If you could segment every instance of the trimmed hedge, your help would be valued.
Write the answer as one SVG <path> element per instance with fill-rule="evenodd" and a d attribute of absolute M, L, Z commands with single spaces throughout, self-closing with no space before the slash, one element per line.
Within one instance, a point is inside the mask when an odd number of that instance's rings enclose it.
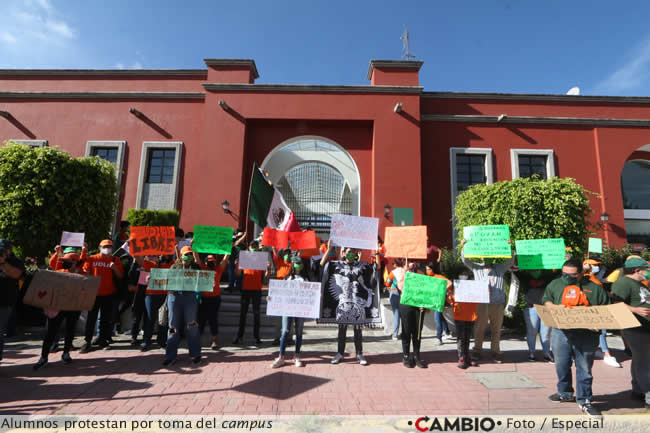
<path fill-rule="evenodd" d="M 180 213 L 176 210 L 162 210 L 140 209 L 128 209 L 126 220 L 133 226 L 169 226 L 178 227 L 180 219 Z"/>

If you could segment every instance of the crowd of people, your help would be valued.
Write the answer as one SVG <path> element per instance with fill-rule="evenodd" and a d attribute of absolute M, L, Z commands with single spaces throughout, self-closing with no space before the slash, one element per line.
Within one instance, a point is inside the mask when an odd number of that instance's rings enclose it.
<path fill-rule="evenodd" d="M 259 239 L 246 244 L 246 232 L 235 230 L 231 255 L 201 255 L 193 251 L 191 239 L 172 256 L 129 256 L 129 223 L 123 222 L 116 237 L 100 241 L 98 254 L 89 255 L 87 244 L 81 249 L 57 245 L 48 263 L 52 270 L 100 277 L 100 285 L 94 305 L 87 313 L 82 354 L 97 348 L 109 348 L 121 313 L 130 308 L 132 312 L 131 345 L 144 352 L 152 348 L 155 328 L 157 345 L 165 350 L 163 365 L 168 366 L 176 361 L 180 339 L 185 336 L 192 363 L 201 363 L 200 335 L 208 323 L 212 350 L 220 348 L 218 322 L 222 274 L 226 272 L 230 289 L 241 291 L 239 329 L 232 344 L 242 344 L 249 305 L 253 308 L 253 338 L 260 345 L 261 302 L 264 284 L 272 274 L 278 279 L 321 282 L 325 308 L 321 313 L 320 323 L 338 323 L 337 349 L 330 363 L 339 364 L 344 358 L 348 325 L 352 326 L 356 359 L 362 365 L 369 365 L 363 353 L 363 327 L 376 322 L 380 291 L 386 291 L 393 311 L 392 339 L 401 339 L 404 368 L 428 368 L 420 353 L 425 309 L 400 303 L 407 272 L 414 272 L 446 280 L 447 293 L 446 302 L 453 316 L 459 368 L 466 369 L 481 363 L 485 329 L 490 326 L 490 358 L 494 363 L 504 362 L 500 344 L 504 314 L 511 312 L 519 289 L 525 298 L 524 320 L 530 361 L 536 361 L 536 341 L 539 334 L 544 362 L 554 363 L 558 380 L 557 391 L 548 398 L 560 402 L 576 401 L 582 411 L 591 416 L 599 416 L 600 412 L 592 405 L 592 365 L 599 344 L 608 365 L 620 366 L 606 346 L 606 330 L 548 328 L 542 322 L 533 305 L 562 306 L 603 305 L 613 302 L 624 302 L 642 326 L 623 330 L 622 335 L 631 355 L 632 395 L 650 405 L 650 302 L 648 262 L 637 256 L 628 256 L 622 268 L 609 273 L 594 259 L 582 261 L 569 257 L 559 270 L 518 270 L 515 257 L 497 262 L 493 259 L 461 258 L 465 267 L 456 278 L 486 281 L 489 289 L 489 304 L 455 302 L 453 281 L 440 274 L 440 249 L 430 246 L 428 259 L 422 263 L 401 258 L 387 259 L 381 239 L 368 260 L 363 261 L 361 251 L 351 248 L 336 249 L 328 242 L 321 245 L 319 255 L 305 256 L 298 251 L 272 249 L 267 270 L 240 269 L 239 254 L 241 250 L 262 251 Z M 14 255 L 10 241 L 0 239 L 0 360 L 7 323 L 20 289 L 25 265 Z M 213 291 L 201 292 L 151 290 L 140 272 L 155 269 L 198 269 L 214 271 Z M 39 369 L 48 364 L 48 355 L 58 347 L 59 333 L 63 331 L 62 363 L 69 363 L 79 311 L 45 311 L 47 326 L 40 357 L 32 368 Z M 301 356 L 304 318 L 283 316 L 279 322 L 279 354 L 270 367 L 279 368 L 285 364 L 292 330 L 295 335 L 294 365 L 304 366 Z M 437 331 L 434 341 L 439 345 L 450 332 L 443 314 L 434 311 Z M 510 296 L 506 296 L 505 275 L 511 272 Z M 575 393 L 572 375 L 573 362 L 576 370 Z M 179 243 L 185 237 L 181 230 L 176 236 Z"/>

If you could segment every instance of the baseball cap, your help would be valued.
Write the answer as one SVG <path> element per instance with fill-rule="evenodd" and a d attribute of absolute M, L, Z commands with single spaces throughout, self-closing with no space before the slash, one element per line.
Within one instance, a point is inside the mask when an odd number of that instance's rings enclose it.
<path fill-rule="evenodd" d="M 592 265 L 599 265 L 603 263 L 594 259 L 588 259 L 583 262 L 583 265 L 587 264 Z"/>
<path fill-rule="evenodd" d="M 632 257 L 634 258 L 629 258 L 625 261 L 624 266 L 624 268 L 644 268 L 642 269 L 648 268 L 648 261 L 647 263 L 644 259 L 637 257 Z"/>
<path fill-rule="evenodd" d="M 206 259 L 206 261 L 212 261 L 216 262 L 217 260 L 215 256 L 213 255 L 208 255 Z"/>
<path fill-rule="evenodd" d="M 182 247 L 180 252 L 182 256 L 188 253 L 193 253 L 193 251 L 191 247 L 189 246 L 184 246 L 185 247 Z"/>
<path fill-rule="evenodd" d="M 294 264 L 298 263 L 302 263 L 302 259 L 301 258 L 297 256 L 293 256 L 291 259 L 291 263 Z"/>
<path fill-rule="evenodd" d="M 112 240 L 108 239 L 105 239 L 101 241 L 99 245 L 101 247 L 99 248 L 106 246 L 113 246 L 113 244 Z"/>

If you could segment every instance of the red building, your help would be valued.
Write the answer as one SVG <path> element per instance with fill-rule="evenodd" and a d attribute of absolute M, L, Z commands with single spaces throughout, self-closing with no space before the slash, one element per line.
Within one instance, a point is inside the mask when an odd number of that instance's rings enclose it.
<path fill-rule="evenodd" d="M 303 226 L 326 229 L 329 214 L 338 212 L 379 217 L 382 227 L 393 222 L 384 216 L 386 205 L 413 209 L 415 224 L 427 224 L 431 241 L 449 247 L 453 238 L 451 220 L 454 197 L 470 184 L 510 179 L 535 173 L 545 176 L 572 177 L 599 196 L 591 199 L 595 223 L 603 213 L 610 215 L 602 235 L 610 245 L 620 245 L 627 240 L 647 242 L 650 231 L 650 98 L 430 92 L 419 86 L 420 61 L 371 61 L 367 76 L 370 86 L 343 86 L 254 84 L 258 74 L 254 60 L 207 59 L 201 70 L 0 70 L 0 141 L 13 140 L 35 145 L 59 146 L 75 156 L 98 155 L 117 163 L 121 185 L 120 216 L 129 208 L 179 209 L 182 227 L 189 231 L 194 224 L 245 225 L 249 181 L 254 160 L 267 171 L 298 216 Z M 239 218 L 238 223 L 223 212 L 221 204 L 226 199 Z"/>

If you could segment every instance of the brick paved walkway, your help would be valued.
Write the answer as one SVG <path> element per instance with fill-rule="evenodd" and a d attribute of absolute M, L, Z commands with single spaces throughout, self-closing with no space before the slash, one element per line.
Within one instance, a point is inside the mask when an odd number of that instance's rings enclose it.
<path fill-rule="evenodd" d="M 291 364 L 279 369 L 269 368 L 277 348 L 231 350 L 216 352 L 204 348 L 204 359 L 199 366 L 192 365 L 185 349 L 180 350 L 178 362 L 170 368 L 162 367 L 162 350 L 141 353 L 129 347 L 125 339 L 108 351 L 96 351 L 83 355 L 73 351 L 74 363 L 64 366 L 60 361 L 60 353 L 50 354 L 50 364 L 36 372 L 31 367 L 39 357 L 38 342 L 12 341 L 5 346 L 5 358 L 0 365 L 0 414 L 7 414 L 250 414 L 345 414 L 349 415 L 452 414 L 458 415 L 473 414 L 579 414 L 576 403 L 552 403 L 546 397 L 555 391 L 556 375 L 552 364 L 526 361 L 525 343 L 518 338 L 504 342 L 505 362 L 500 365 L 486 361 L 478 367 L 460 371 L 456 366 L 455 343 L 434 347 L 429 339 L 424 341 L 423 357 L 430 364 L 427 370 L 402 367 L 399 343 L 380 336 L 367 338 L 373 341 L 366 350 L 369 367 L 359 366 L 350 354 L 342 365 L 330 365 L 331 351 L 324 352 L 323 347 L 335 348 L 334 339 L 311 345 L 308 339 L 303 350 L 304 368 L 296 368 Z M 593 368 L 595 402 L 607 414 L 643 412 L 641 403 L 630 399 L 630 360 L 620 351 L 614 351 L 624 368 L 611 368 L 598 359 Z M 519 372 L 542 387 L 522 389 L 488 389 L 471 375 L 480 372 Z M 620 347 L 620 339 L 612 336 L 609 347 Z"/>

